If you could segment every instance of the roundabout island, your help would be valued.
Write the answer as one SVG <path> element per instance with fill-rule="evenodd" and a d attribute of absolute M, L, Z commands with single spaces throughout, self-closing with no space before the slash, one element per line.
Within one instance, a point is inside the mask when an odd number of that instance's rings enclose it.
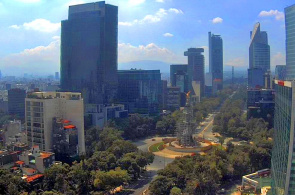
<path fill-rule="evenodd" d="M 156 155 L 168 158 L 174 158 L 189 155 L 193 156 L 197 153 L 201 154 L 201 155 L 210 150 L 214 144 L 211 142 L 195 135 L 194 130 L 196 124 L 193 120 L 193 112 L 192 107 L 190 101 L 190 92 L 186 94 L 186 104 L 183 110 L 183 116 L 179 122 L 177 123 L 176 138 L 163 138 L 161 141 L 154 144 L 149 147 L 149 151 L 154 153 Z"/>

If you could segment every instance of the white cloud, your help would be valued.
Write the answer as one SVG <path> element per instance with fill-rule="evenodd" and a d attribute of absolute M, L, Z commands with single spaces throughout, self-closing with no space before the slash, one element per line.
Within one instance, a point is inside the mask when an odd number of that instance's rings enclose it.
<path fill-rule="evenodd" d="M 152 60 L 168 62 L 173 63 L 183 63 L 185 59 L 185 58 L 178 56 L 174 53 L 168 49 L 164 47 L 160 47 L 154 43 L 152 43 L 145 45 L 134 46 L 128 43 L 119 43 L 118 50 L 119 50 L 119 54 L 118 59 L 120 63 L 135 61 L 146 60 Z"/>
<path fill-rule="evenodd" d="M 45 74 L 49 72 L 54 72 L 59 70 L 60 58 L 60 41 L 57 37 L 53 37 L 54 40 L 47 46 L 39 46 L 30 49 L 26 49 L 19 53 L 12 54 L 6 57 L 0 59 L 0 65 L 1 69 L 5 71 L 5 74 L 16 75 L 21 75 L 26 72 L 28 73 L 30 72 L 36 74 Z"/>
<path fill-rule="evenodd" d="M 170 33 L 164 33 L 163 36 L 168 37 L 173 37 L 174 35 Z"/>
<path fill-rule="evenodd" d="M 128 3 L 128 4 L 132 6 L 136 6 L 141 4 L 145 2 L 145 0 L 129 0 Z"/>
<path fill-rule="evenodd" d="M 34 21 L 27 23 L 22 24 L 24 25 L 13 25 L 9 27 L 12 28 L 17 29 L 24 28 L 26 30 L 31 30 L 43 32 L 49 33 L 53 32 L 58 31 L 61 25 L 60 23 L 53 23 L 48 20 L 44 19 L 35 19 Z"/>
<path fill-rule="evenodd" d="M 131 26 L 135 23 L 131 22 L 119 22 L 118 24 L 121 26 Z"/>
<path fill-rule="evenodd" d="M 177 14 L 183 14 L 183 11 L 179 9 L 174 8 L 170 8 L 169 11 L 170 12 Z"/>
<path fill-rule="evenodd" d="M 82 0 L 72 0 L 64 5 L 66 6 L 66 7 L 74 5 L 83 4 L 86 2 Z"/>
<path fill-rule="evenodd" d="M 177 9 L 175 8 L 171 8 L 167 10 L 161 8 L 153 15 L 146 15 L 143 19 L 139 20 L 137 20 L 137 19 L 130 22 L 119 22 L 119 25 L 124 26 L 132 26 L 137 24 L 154 23 L 160 22 L 164 16 L 168 15 L 168 13 L 181 14 L 183 14 L 182 10 Z"/>
<path fill-rule="evenodd" d="M 53 36 L 52 39 L 55 40 L 60 40 L 60 36 Z"/>
<path fill-rule="evenodd" d="M 156 0 L 156 2 L 163 3 L 166 1 L 164 0 Z"/>
<path fill-rule="evenodd" d="M 18 29 L 22 28 L 21 27 L 17 25 L 12 25 L 10 26 L 9 27 L 9 28 Z"/>
<path fill-rule="evenodd" d="M 222 23 L 223 21 L 223 19 L 219 17 L 217 17 L 213 19 L 212 22 L 213 24 Z"/>
<path fill-rule="evenodd" d="M 274 16 L 276 20 L 283 20 L 284 18 L 284 13 L 277 10 L 271 10 L 269 11 L 262 11 L 259 13 L 259 17 L 267 17 Z"/>
<path fill-rule="evenodd" d="M 274 67 L 277 65 L 285 65 L 286 63 L 286 58 L 285 54 L 280 53 L 282 52 L 277 52 L 276 54 L 271 57 L 271 66 Z"/>
<path fill-rule="evenodd" d="M 203 50 L 208 50 L 209 49 L 208 46 L 201 46 L 201 48 L 205 49 Z"/>
<path fill-rule="evenodd" d="M 239 57 L 238 58 L 234 58 L 229 60 L 224 64 L 228 66 L 242 67 L 246 67 L 246 62 L 245 58 Z"/>

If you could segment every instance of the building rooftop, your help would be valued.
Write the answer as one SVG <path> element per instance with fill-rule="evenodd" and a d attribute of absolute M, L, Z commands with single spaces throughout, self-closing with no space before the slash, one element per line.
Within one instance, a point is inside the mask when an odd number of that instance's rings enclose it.
<path fill-rule="evenodd" d="M 23 161 L 16 161 L 15 164 L 20 165 L 24 165 L 26 163 Z"/>
<path fill-rule="evenodd" d="M 41 174 L 35 174 L 37 175 L 29 176 L 28 176 L 25 178 L 28 183 L 32 182 L 38 179 L 43 177 L 45 175 Z"/>
<path fill-rule="evenodd" d="M 73 92 L 33 92 L 27 95 L 27 99 L 59 99 L 76 100 L 81 100 L 83 99 L 81 95 L 81 93 Z"/>
<path fill-rule="evenodd" d="M 45 152 L 41 152 L 40 154 L 40 158 L 44 158 L 42 159 L 48 158 L 53 155 L 53 153 Z"/>

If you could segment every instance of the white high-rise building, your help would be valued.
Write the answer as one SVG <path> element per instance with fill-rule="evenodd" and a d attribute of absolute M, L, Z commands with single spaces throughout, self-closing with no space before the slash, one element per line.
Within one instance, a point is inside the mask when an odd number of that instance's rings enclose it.
<path fill-rule="evenodd" d="M 85 153 L 84 126 L 84 113 L 83 98 L 81 97 L 81 93 L 63 92 L 35 92 L 28 95 L 25 101 L 26 105 L 25 104 L 26 112 L 25 114 L 26 128 L 29 146 L 39 145 L 40 150 L 44 151 L 53 152 L 53 123 L 56 118 L 61 118 L 70 121 L 73 126 L 77 132 L 78 139 L 78 143 L 77 150 L 79 154 Z"/>

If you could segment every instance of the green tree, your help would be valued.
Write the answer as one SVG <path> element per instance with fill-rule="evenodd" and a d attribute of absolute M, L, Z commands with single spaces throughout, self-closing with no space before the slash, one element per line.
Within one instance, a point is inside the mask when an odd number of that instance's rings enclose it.
<path fill-rule="evenodd" d="M 169 194 L 171 189 L 172 189 L 173 183 L 170 179 L 164 176 L 157 176 L 151 183 L 149 187 L 149 191 L 150 190 L 152 194 L 159 195 L 165 195 Z"/>
<path fill-rule="evenodd" d="M 55 164 L 50 167 L 50 168 L 45 170 L 43 184 L 44 189 L 48 191 L 54 190 L 58 190 L 62 192 L 66 191 L 65 190 L 65 180 L 67 180 L 67 174 L 69 173 L 70 169 L 69 165 L 65 164 L 61 165 L 57 164 Z"/>
<path fill-rule="evenodd" d="M 181 195 L 182 194 L 181 189 L 177 187 L 173 187 L 170 191 L 170 195 Z"/>
<path fill-rule="evenodd" d="M 94 185 L 96 188 L 109 191 L 121 185 L 130 181 L 130 178 L 126 170 L 122 170 L 119 168 L 114 169 L 116 170 L 112 170 L 108 172 L 97 171 L 95 174 Z"/>

